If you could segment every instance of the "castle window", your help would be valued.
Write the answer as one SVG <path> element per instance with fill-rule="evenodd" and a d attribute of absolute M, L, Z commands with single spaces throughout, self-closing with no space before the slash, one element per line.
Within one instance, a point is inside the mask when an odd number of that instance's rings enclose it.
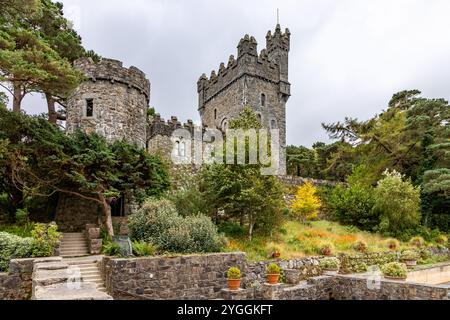
<path fill-rule="evenodd" d="M 266 104 L 266 96 L 263 92 L 261 95 L 261 106 L 263 106 L 263 108 Z"/>
<path fill-rule="evenodd" d="M 273 119 L 271 121 L 271 129 L 276 129 L 277 128 L 276 121 L 277 120 Z"/>
<path fill-rule="evenodd" d="M 214 120 L 218 119 L 217 118 L 217 109 L 214 109 Z"/>
<path fill-rule="evenodd" d="M 86 99 L 86 117 L 93 117 L 94 106 L 93 99 Z"/>
<path fill-rule="evenodd" d="M 262 118 L 261 114 L 258 113 L 257 115 L 258 119 L 259 122 L 262 123 Z"/>
<path fill-rule="evenodd" d="M 186 144 L 185 142 L 181 142 L 179 146 L 179 154 L 181 157 L 185 157 L 186 155 Z"/>

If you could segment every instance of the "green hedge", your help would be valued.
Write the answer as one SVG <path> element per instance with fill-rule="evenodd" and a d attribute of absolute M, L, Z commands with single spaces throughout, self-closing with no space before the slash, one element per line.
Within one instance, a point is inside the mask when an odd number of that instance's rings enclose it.
<path fill-rule="evenodd" d="M 31 257 L 34 244 L 34 240 L 31 238 L 24 238 L 4 232 L 0 232 L 0 273 L 8 270 L 10 260 L 16 258 L 24 258 Z"/>

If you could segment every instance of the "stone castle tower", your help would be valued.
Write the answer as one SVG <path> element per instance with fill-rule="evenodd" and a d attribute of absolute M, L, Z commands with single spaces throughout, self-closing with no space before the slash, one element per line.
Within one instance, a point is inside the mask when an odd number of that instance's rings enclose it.
<path fill-rule="evenodd" d="M 120 61 L 109 59 L 102 59 L 99 63 L 95 63 L 88 57 L 75 61 L 75 67 L 83 72 L 87 78 L 69 97 L 67 105 L 67 132 L 71 133 L 78 129 L 88 132 L 95 132 L 106 137 L 110 141 L 123 138 L 129 142 L 144 148 L 146 147 L 147 113 L 150 97 L 150 83 L 143 72 L 135 67 L 125 68 Z"/>
<path fill-rule="evenodd" d="M 95 63 L 89 58 L 81 58 L 74 63 L 75 67 L 84 73 L 86 78 L 70 96 L 67 102 L 67 114 L 66 129 L 69 134 L 79 129 L 86 132 L 95 132 L 107 138 L 108 141 L 123 139 L 142 148 L 146 148 L 147 136 L 147 113 L 150 96 L 150 83 L 143 72 L 135 67 L 125 68 L 120 61 L 109 59 L 102 59 L 99 63 Z M 101 211 L 97 203 L 66 195 L 60 195 L 57 206 L 55 219 L 62 231 L 83 231 L 86 224 L 99 224 L 102 218 Z M 120 219 L 136 210 L 132 196 L 125 194 L 111 205 L 113 220 Z"/>
<path fill-rule="evenodd" d="M 237 48 L 238 52 L 237 59 L 231 54 L 227 66 L 221 62 L 218 72 L 212 71 L 209 80 L 204 73 L 198 81 L 199 111 L 203 125 L 210 128 L 226 130 L 229 120 L 237 116 L 247 106 L 252 108 L 258 115 L 263 126 L 280 130 L 280 142 L 282 162 L 281 166 L 285 167 L 286 125 L 286 104 L 290 96 L 290 84 L 288 80 L 288 57 L 290 49 L 290 32 L 287 28 L 283 34 L 278 23 L 274 33 L 268 31 L 266 38 L 266 48 L 261 51 L 258 56 L 257 43 L 254 37 L 246 36 L 240 40 Z"/>

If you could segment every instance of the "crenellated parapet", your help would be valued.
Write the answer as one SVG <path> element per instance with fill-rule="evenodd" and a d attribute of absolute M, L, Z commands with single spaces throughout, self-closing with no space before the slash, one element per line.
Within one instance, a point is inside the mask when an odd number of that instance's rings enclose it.
<path fill-rule="evenodd" d="M 199 97 L 199 110 L 209 101 L 233 83 L 245 75 L 249 75 L 271 82 L 276 83 L 280 83 L 280 69 L 276 60 L 270 58 L 267 49 L 263 49 L 258 56 L 257 49 L 257 43 L 254 37 L 250 37 L 249 35 L 245 35 L 240 41 L 238 45 L 238 55 L 236 60 L 235 55 L 230 55 L 227 65 L 221 62 L 218 71 L 213 70 L 208 78 L 206 74 L 202 74 L 198 81 L 197 86 Z"/>
<path fill-rule="evenodd" d="M 150 82 L 146 77 L 144 72 L 133 66 L 129 68 L 124 68 L 122 62 L 116 60 L 103 58 L 100 62 L 96 63 L 90 58 L 82 58 L 74 61 L 74 67 L 84 72 L 85 76 L 92 81 L 100 81 L 98 80 L 108 81 L 112 83 L 121 83 L 131 88 L 135 88 L 136 89 L 146 96 L 148 102 L 150 98 Z"/>
<path fill-rule="evenodd" d="M 189 130 L 193 137 L 195 126 L 193 120 L 188 119 L 186 123 L 181 123 L 176 116 L 172 116 L 169 120 L 165 120 L 159 115 L 161 114 L 156 114 L 153 119 L 149 126 L 148 130 L 147 139 L 151 139 L 155 136 L 159 135 L 164 136 L 171 136 L 173 132 L 177 129 L 181 129 L 181 128 Z"/>
<path fill-rule="evenodd" d="M 282 33 L 281 28 L 279 24 L 277 24 L 274 34 L 269 30 L 266 36 L 266 45 L 267 51 L 269 54 L 273 52 L 278 49 L 280 49 L 284 51 L 289 52 L 290 48 L 290 36 L 291 34 L 288 28 L 286 28 L 284 33 Z"/>

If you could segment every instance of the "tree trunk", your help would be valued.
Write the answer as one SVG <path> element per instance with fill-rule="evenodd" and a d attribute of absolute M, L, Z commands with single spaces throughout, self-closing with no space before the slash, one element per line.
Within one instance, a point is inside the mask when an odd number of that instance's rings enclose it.
<path fill-rule="evenodd" d="M 105 221 L 105 226 L 107 230 L 108 234 L 111 238 L 114 236 L 114 231 L 112 222 L 111 209 L 110 202 L 105 198 L 103 194 L 99 194 L 99 198 L 102 203 L 102 210 L 104 215 Z"/>
<path fill-rule="evenodd" d="M 48 119 L 50 123 L 56 124 L 57 122 L 58 117 L 57 113 L 55 109 L 55 100 L 54 100 L 52 95 L 48 93 L 45 93 L 46 101 L 47 99 L 48 113 Z"/>
<path fill-rule="evenodd" d="M 13 95 L 14 93 L 13 100 L 13 112 L 20 112 L 21 108 L 21 103 L 23 98 L 23 94 L 21 84 L 17 82 L 14 82 L 13 87 Z"/>
<path fill-rule="evenodd" d="M 255 224 L 254 220 L 252 216 L 250 216 L 250 220 L 249 227 L 248 237 L 249 241 L 252 241 L 253 234 L 254 224 Z"/>

